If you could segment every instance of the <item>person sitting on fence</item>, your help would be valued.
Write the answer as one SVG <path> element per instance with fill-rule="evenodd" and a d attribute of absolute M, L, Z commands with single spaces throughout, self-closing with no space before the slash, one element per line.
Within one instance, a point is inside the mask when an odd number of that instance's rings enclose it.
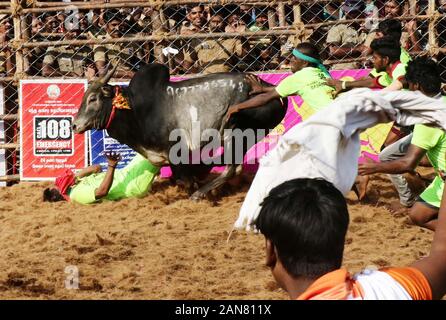
<path fill-rule="evenodd" d="M 409 216 L 413 223 L 431 230 L 435 230 L 437 223 L 437 218 L 444 187 L 444 179 L 446 168 L 446 131 L 417 123 L 414 128 L 413 134 L 397 142 L 399 144 L 394 148 L 393 158 L 388 154 L 386 158 L 390 160 L 377 163 L 367 163 L 359 165 L 359 174 L 366 175 L 377 173 L 385 173 L 392 174 L 392 181 L 403 199 L 402 204 L 408 207 L 413 205 L 409 212 Z M 410 90 L 418 90 L 430 97 L 444 100 L 446 106 L 446 97 L 441 97 L 441 81 L 438 68 L 434 61 L 423 57 L 419 57 L 409 64 L 406 77 Z M 428 158 L 437 174 L 434 180 L 419 197 L 410 190 L 405 179 L 401 179 L 398 175 L 407 172 L 413 172 L 425 154 Z"/>
<path fill-rule="evenodd" d="M 8 43 L 11 38 L 12 24 L 11 17 L 1 13 L 0 18 L 0 77 L 5 77 L 13 74 L 14 65 L 13 64 L 13 57 L 11 49 L 9 48 Z"/>
<path fill-rule="evenodd" d="M 246 50 L 239 39 L 233 38 L 228 38 L 226 39 L 207 39 L 202 41 L 193 48 L 190 52 L 186 52 L 184 59 L 184 68 L 187 70 L 191 69 L 195 63 L 197 64 L 196 68 L 203 74 L 232 71 L 233 67 L 237 64 L 237 57 L 242 57 L 246 54 Z M 224 20 L 222 15 L 217 13 L 210 18 L 208 27 L 210 32 L 215 33 L 224 32 Z"/>
<path fill-rule="evenodd" d="M 120 159 L 120 155 L 113 153 L 105 153 L 109 167 L 106 172 L 101 172 L 101 167 L 97 165 L 90 166 L 84 169 L 77 174 L 69 170 L 55 180 L 55 184 L 56 188 L 48 188 L 44 190 L 43 197 L 44 201 L 54 202 L 66 200 L 82 204 L 89 204 L 97 202 L 103 199 L 110 200 L 117 200 L 125 198 L 136 197 L 140 198 L 144 196 L 149 192 L 154 179 L 159 172 L 159 168 L 154 166 L 144 157 L 138 154 L 123 169 L 115 169 Z"/>
<path fill-rule="evenodd" d="M 265 237 L 266 264 L 270 269 L 276 281 L 289 295 L 291 299 L 304 300 L 422 300 L 441 299 L 446 292 L 446 218 L 446 201 L 442 202 L 439 214 L 438 223 L 429 255 L 407 267 L 367 268 L 353 276 L 345 269 L 341 268 L 343 259 L 346 234 L 349 223 L 349 214 L 346 201 L 342 193 L 329 182 L 322 179 L 310 179 L 306 178 L 287 181 L 271 190 L 269 194 L 263 201 L 261 210 L 255 223 L 256 227 Z"/>
<path fill-rule="evenodd" d="M 140 67 L 146 63 L 144 53 L 142 49 L 142 42 L 135 42 L 131 43 L 119 43 L 97 44 L 93 46 L 93 51 L 94 61 L 99 77 L 105 75 L 107 68 L 107 62 L 115 63 L 119 63 L 118 69 L 114 75 L 117 78 L 132 78 L 134 74 Z M 108 10 L 104 13 L 105 29 L 107 33 L 105 36 L 96 36 L 99 40 L 104 39 L 108 40 L 121 38 L 125 36 L 124 31 L 124 16 L 116 10 Z"/>
<path fill-rule="evenodd" d="M 88 75 L 87 68 L 93 68 L 93 60 L 91 47 L 85 46 L 79 47 L 68 45 L 56 47 L 52 46 L 48 48 L 43 60 L 42 75 L 47 76 L 59 77 L 60 76 L 79 77 L 83 77 L 84 75 Z M 81 31 L 79 28 L 79 24 L 70 24 L 64 38 L 66 40 L 74 40 L 80 35 Z"/>
<path fill-rule="evenodd" d="M 265 87 L 261 86 L 254 76 L 248 76 L 252 89 L 252 93 L 262 93 L 246 101 L 236 105 L 230 106 L 227 113 L 227 118 L 236 113 L 244 109 L 259 107 L 272 100 L 278 98 L 283 98 L 294 95 L 299 95 L 314 111 L 318 111 L 328 105 L 333 99 L 334 88 L 326 85 L 326 79 L 330 77 L 329 73 L 322 64 L 317 47 L 309 42 L 298 44 L 292 52 L 292 56 L 290 60 L 291 68 L 293 74 L 280 82 L 277 86 Z"/>
<path fill-rule="evenodd" d="M 340 70 L 353 69 L 358 69 L 360 65 L 356 62 L 342 62 L 343 59 L 357 58 L 362 54 L 365 49 L 364 45 L 367 35 L 365 32 L 360 31 L 360 25 L 356 22 L 349 24 L 344 23 L 335 25 L 330 29 L 327 35 L 326 42 L 330 56 L 330 59 L 336 60 L 340 60 L 340 62 L 333 65 L 332 69 Z M 362 18 L 364 9 L 365 7 L 363 2 L 359 0 L 349 0 L 341 7 L 346 16 L 346 20 Z"/>

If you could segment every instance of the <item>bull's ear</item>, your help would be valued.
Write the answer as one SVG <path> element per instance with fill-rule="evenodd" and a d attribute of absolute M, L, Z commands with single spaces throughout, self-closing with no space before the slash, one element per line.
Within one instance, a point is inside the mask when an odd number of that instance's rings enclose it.
<path fill-rule="evenodd" d="M 112 97 L 113 92 L 112 87 L 108 86 L 102 86 L 101 89 L 103 95 L 108 98 Z"/>

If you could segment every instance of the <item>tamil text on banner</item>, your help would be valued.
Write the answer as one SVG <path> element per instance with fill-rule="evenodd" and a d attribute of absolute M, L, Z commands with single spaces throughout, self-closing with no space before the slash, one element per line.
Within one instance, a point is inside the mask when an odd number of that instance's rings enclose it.
<path fill-rule="evenodd" d="M 20 84 L 20 107 L 21 129 L 20 144 L 21 156 L 20 177 L 24 180 L 50 180 L 61 174 L 67 169 L 75 170 L 81 169 L 87 165 L 86 136 L 74 134 L 72 130 L 72 123 L 82 101 L 83 94 L 88 84 L 85 80 L 22 80 Z"/>

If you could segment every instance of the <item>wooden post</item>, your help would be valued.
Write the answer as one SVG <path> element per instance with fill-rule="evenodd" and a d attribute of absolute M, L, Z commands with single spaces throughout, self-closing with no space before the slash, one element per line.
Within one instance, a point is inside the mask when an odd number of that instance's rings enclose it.
<path fill-rule="evenodd" d="M 297 4 L 293 6 L 293 13 L 294 19 L 294 23 L 300 23 L 301 21 L 301 8 L 300 4 Z"/>
<path fill-rule="evenodd" d="M 18 42 L 22 40 L 22 35 L 24 31 L 22 28 L 23 27 L 20 16 L 13 16 L 14 37 L 14 41 Z M 16 74 L 20 76 L 21 75 L 22 75 L 25 70 L 25 65 L 23 55 L 23 49 L 19 49 L 15 51 L 16 65 Z M 19 0 L 11 0 L 11 11 L 15 7 L 19 5 Z"/>
<path fill-rule="evenodd" d="M 278 4 L 277 9 L 278 18 L 279 22 L 279 26 L 282 27 L 286 26 L 285 6 L 285 5 L 282 2 Z"/>
<path fill-rule="evenodd" d="M 267 13 L 268 17 L 268 24 L 270 29 L 277 27 L 277 21 L 276 12 L 273 7 L 268 7 Z"/>
<path fill-rule="evenodd" d="M 161 18 L 159 9 L 155 8 L 154 9 L 151 15 L 152 29 L 153 34 L 156 35 L 157 33 L 164 32 L 163 24 Z M 154 55 L 156 62 L 162 63 L 166 63 L 164 57 L 162 53 L 162 46 L 158 45 L 159 44 L 154 44 Z"/>
<path fill-rule="evenodd" d="M 429 0 L 428 3 L 428 7 L 427 14 L 430 18 L 428 28 L 428 33 L 429 37 L 428 38 L 428 45 L 431 50 L 438 47 L 437 39 L 436 34 L 436 22 L 434 16 L 436 5 L 435 0 Z"/>
<path fill-rule="evenodd" d="M 410 15 L 415 15 L 417 14 L 416 9 L 417 4 L 417 0 L 409 0 L 409 11 Z"/>

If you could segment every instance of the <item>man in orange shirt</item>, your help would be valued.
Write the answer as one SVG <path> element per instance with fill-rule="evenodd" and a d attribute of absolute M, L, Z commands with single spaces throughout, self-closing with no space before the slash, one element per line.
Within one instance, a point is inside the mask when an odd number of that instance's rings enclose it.
<path fill-rule="evenodd" d="M 306 178 L 290 180 L 274 188 L 264 200 L 260 213 L 256 221 L 256 227 L 266 238 L 266 263 L 271 269 L 273 276 L 281 287 L 286 290 L 292 299 L 304 300 L 319 299 L 346 300 L 350 299 L 369 300 L 420 300 L 441 299 L 446 292 L 446 200 L 442 202 L 439 212 L 438 223 L 430 253 L 427 257 L 403 268 L 367 269 L 353 276 L 346 270 L 341 268 L 346 234 L 349 221 L 349 216 L 346 202 L 341 192 L 330 183 L 322 179 L 311 179 Z"/>

